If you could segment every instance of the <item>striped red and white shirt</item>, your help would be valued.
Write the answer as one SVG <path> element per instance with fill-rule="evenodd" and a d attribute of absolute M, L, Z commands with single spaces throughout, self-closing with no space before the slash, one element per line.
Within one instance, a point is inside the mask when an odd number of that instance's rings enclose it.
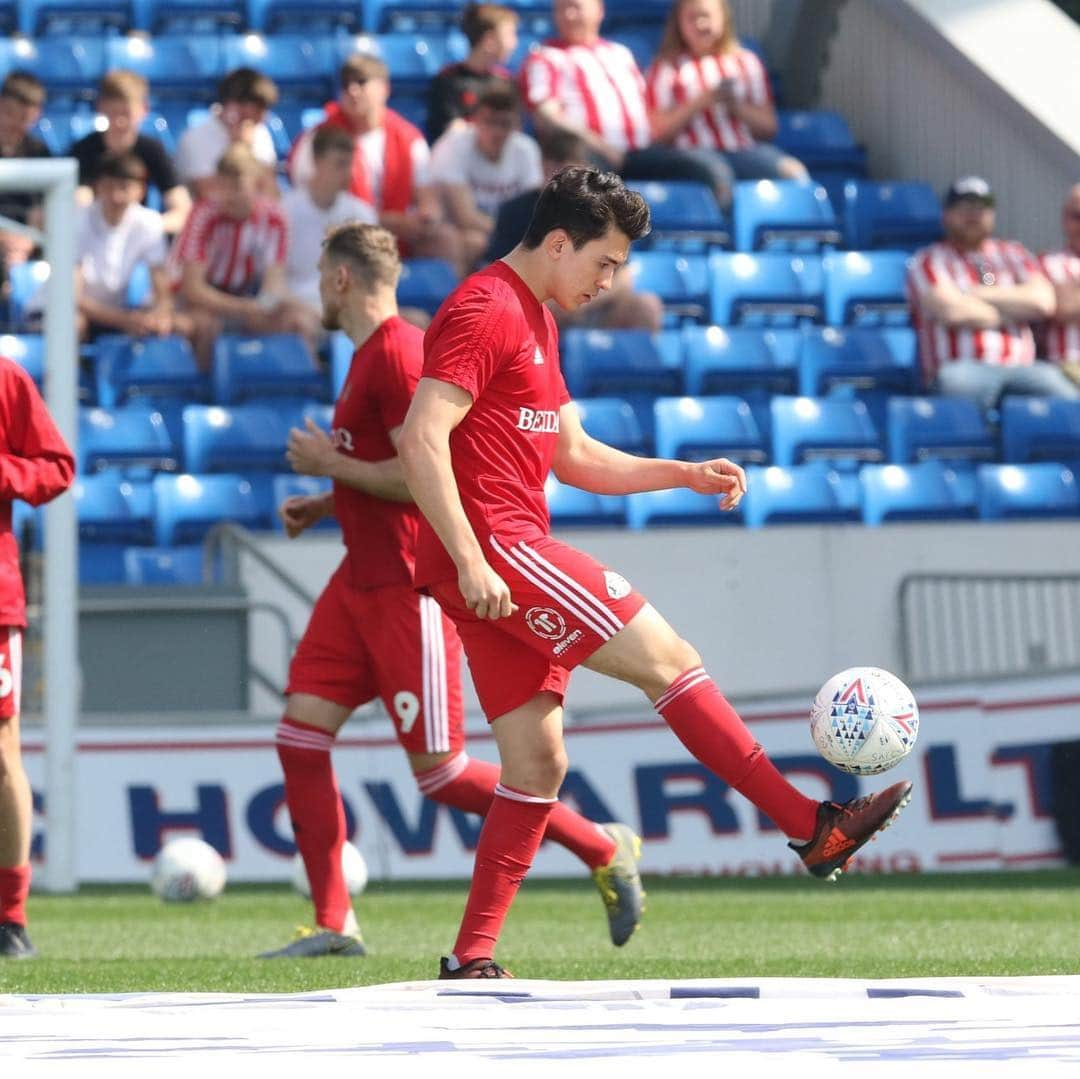
<path fill-rule="evenodd" d="M 752 105 L 769 105 L 774 101 L 765 68 L 758 56 L 746 48 L 738 47 L 730 52 L 697 58 L 684 54 L 675 60 L 656 60 L 647 72 L 647 103 L 650 111 L 665 111 L 714 89 L 725 79 L 733 80 L 735 97 Z M 734 116 L 721 103 L 715 103 L 694 116 L 690 122 L 675 138 L 675 145 L 685 148 L 700 147 L 725 152 L 747 149 L 757 144 L 748 125 Z"/>
<path fill-rule="evenodd" d="M 620 43 L 599 39 L 591 45 L 573 45 L 558 41 L 550 41 L 528 55 L 520 74 L 523 95 L 529 109 L 534 110 L 547 101 L 558 102 L 567 120 L 593 132 L 621 151 L 644 149 L 651 142 L 644 79 L 630 51 Z"/>
<path fill-rule="evenodd" d="M 257 198 L 248 218 L 241 220 L 228 216 L 211 200 L 202 200 L 194 206 L 170 254 L 170 269 L 173 280 L 178 285 L 185 263 L 196 262 L 206 266 L 206 281 L 214 287 L 234 295 L 253 295 L 258 292 L 267 269 L 272 265 L 284 265 L 287 253 L 288 239 L 287 219 L 278 202 L 267 198 Z"/>
<path fill-rule="evenodd" d="M 1029 323 L 1007 323 L 998 328 L 974 329 L 947 326 L 922 314 L 922 298 L 940 282 L 950 282 L 964 292 L 989 281 L 989 275 L 993 275 L 993 283 L 1004 286 L 1024 284 L 1041 271 L 1033 255 L 1018 242 L 988 239 L 977 252 L 961 252 L 947 243 L 936 243 L 916 252 L 908 270 L 908 296 L 914 325 L 918 333 L 921 362 L 927 383 L 931 385 L 943 363 L 966 360 L 1005 366 L 1031 365 L 1036 357 L 1033 333 Z"/>
<path fill-rule="evenodd" d="M 1080 363 L 1080 321 L 1065 322 L 1050 320 L 1046 327 L 1046 347 L 1047 359 L 1059 363 Z M 1080 255 L 1070 250 L 1041 254 L 1039 264 L 1043 272 L 1054 285 L 1080 285 Z"/>

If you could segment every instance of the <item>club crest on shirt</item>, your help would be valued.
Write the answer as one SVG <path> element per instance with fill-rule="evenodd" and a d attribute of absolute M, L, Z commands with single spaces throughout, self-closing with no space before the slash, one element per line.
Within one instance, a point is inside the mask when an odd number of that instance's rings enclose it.
<path fill-rule="evenodd" d="M 533 365 L 542 366 L 544 363 L 544 357 L 541 348 L 537 345 L 534 352 L 533 361 Z"/>
<path fill-rule="evenodd" d="M 628 595 L 631 591 L 631 585 L 624 577 L 614 571 L 604 570 L 604 577 L 607 593 L 611 599 L 621 599 Z"/>
<path fill-rule="evenodd" d="M 567 628 L 564 618 L 556 611 L 550 608 L 542 607 L 533 607 L 526 612 L 525 619 L 530 630 L 539 637 L 546 640 L 558 640 L 564 636 Z"/>

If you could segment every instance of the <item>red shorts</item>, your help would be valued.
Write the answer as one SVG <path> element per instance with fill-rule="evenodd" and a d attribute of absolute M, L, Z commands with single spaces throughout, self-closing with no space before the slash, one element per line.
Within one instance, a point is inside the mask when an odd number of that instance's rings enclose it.
<path fill-rule="evenodd" d="M 291 664 L 286 694 L 309 694 L 353 709 L 379 696 L 392 719 L 399 742 L 408 753 L 458 752 L 464 744 L 464 717 L 460 674 L 462 646 L 453 626 L 431 597 L 418 595 L 410 584 L 363 590 L 350 587 L 344 565 L 338 569 L 312 609 L 310 621 Z"/>
<path fill-rule="evenodd" d="M 20 708 L 22 664 L 22 630 L 17 627 L 0 626 L 0 721 L 11 719 L 19 714 Z"/>
<path fill-rule="evenodd" d="M 613 636 L 640 611 L 646 601 L 622 576 L 585 554 L 548 536 L 523 541 L 503 542 L 494 537 L 489 540 L 488 561 L 509 586 L 517 611 L 511 616 L 494 621 L 478 619 L 465 605 L 455 581 L 432 584 L 431 592 L 454 621 L 465 650 L 479 700 L 489 720 L 508 713 L 544 690 L 563 696 L 571 671 Z"/>

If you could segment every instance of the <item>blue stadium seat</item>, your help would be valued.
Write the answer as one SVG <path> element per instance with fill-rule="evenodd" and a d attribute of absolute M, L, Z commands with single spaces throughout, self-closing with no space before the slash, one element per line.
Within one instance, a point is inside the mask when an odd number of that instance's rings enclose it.
<path fill-rule="evenodd" d="M 456 286 L 457 278 L 453 268 L 442 259 L 404 259 L 397 294 L 398 302 L 401 307 L 412 306 L 433 313 Z"/>
<path fill-rule="evenodd" d="M 177 449 L 170 436 L 160 412 L 140 403 L 114 409 L 96 408 L 80 408 L 78 449 L 79 471 L 84 474 L 113 467 L 136 468 L 151 470 L 176 470 L 179 464 Z"/>
<path fill-rule="evenodd" d="M 184 337 L 169 337 L 133 339 L 117 335 L 99 340 L 95 371 L 99 404 L 111 408 L 131 397 L 175 397 L 190 401 L 203 401 L 209 397 L 209 381 L 199 370 L 190 344 Z"/>
<path fill-rule="evenodd" d="M 0 334 L 0 354 L 21 366 L 39 386 L 42 384 L 44 372 L 44 337 L 39 334 Z"/>
<path fill-rule="evenodd" d="M 231 407 L 188 405 L 183 410 L 183 435 L 185 467 L 192 472 L 201 473 L 224 472 L 280 472 L 286 465 L 285 450 L 289 429 L 300 421 L 299 410 L 292 406 L 280 409 L 264 404 L 250 404 Z"/>
<path fill-rule="evenodd" d="M 31 546 L 37 550 L 41 549 L 43 537 L 43 507 L 33 507 L 21 500 L 16 499 L 12 503 L 12 531 L 20 547 Z"/>
<path fill-rule="evenodd" d="M 0 35 L 7 37 L 18 31 L 18 10 L 23 5 L 18 5 L 12 0 L 1 0 L 0 5 Z"/>
<path fill-rule="evenodd" d="M 364 5 L 364 28 L 371 33 L 403 32 L 412 33 L 444 33 L 459 26 L 462 6 L 457 0 L 367 0 Z M 549 13 L 550 5 L 546 5 Z"/>
<path fill-rule="evenodd" d="M 615 34 L 622 30 L 639 26 L 643 24 L 655 26 L 662 25 L 670 10 L 670 3 L 666 0 L 619 0 L 606 6 L 603 30 L 605 35 Z M 511 6 L 517 6 L 512 0 Z"/>
<path fill-rule="evenodd" d="M 678 331 L 664 331 L 654 334 L 638 330 L 619 330 L 607 331 L 576 328 L 567 331 L 562 337 L 562 367 L 567 386 L 572 396 L 583 397 L 612 395 L 625 397 L 629 394 L 676 395 L 683 392 L 682 352 Z"/>
<path fill-rule="evenodd" d="M 111 37 L 104 41 L 107 67 L 133 70 L 142 75 L 150 82 L 158 111 L 164 112 L 163 99 L 210 102 L 214 101 L 218 82 L 227 71 L 222 44 L 222 38 L 213 34 L 175 34 L 158 36 L 152 39 L 139 36 Z"/>
<path fill-rule="evenodd" d="M 1080 462 L 1080 402 L 1039 397 L 1008 396 L 1004 399 L 1000 407 L 1002 448 L 1002 458 L 1005 462 L 1022 463 L 1039 461 Z"/>
<path fill-rule="evenodd" d="M 761 390 L 776 393 L 795 393 L 797 371 L 795 357 L 802 340 L 798 330 L 767 330 L 745 327 L 725 328 L 718 326 L 685 326 L 681 330 L 687 392 L 696 395 L 735 393 L 742 395 L 747 390 Z"/>
<path fill-rule="evenodd" d="M 28 37 L 67 36 L 82 36 L 89 38 L 106 33 L 126 33 L 135 28 L 137 18 L 134 0 L 23 0 L 20 4 L 20 31 Z"/>
<path fill-rule="evenodd" d="M 709 284 L 708 264 L 704 255 L 685 254 L 663 251 L 640 251 L 631 256 L 629 267 L 636 290 L 656 293 L 662 299 L 666 311 L 674 315 L 700 320 L 706 316 L 708 310 Z"/>
<path fill-rule="evenodd" d="M 767 525 L 790 524 L 858 522 L 861 518 L 859 483 L 856 475 L 844 475 L 822 462 L 812 462 L 792 467 L 755 467 L 747 470 L 747 492 L 741 504 L 747 526 L 755 528 Z"/>
<path fill-rule="evenodd" d="M 642 454 L 646 451 L 647 440 L 634 410 L 626 400 L 611 397 L 575 398 L 574 404 L 586 433 L 604 443 L 631 454 Z"/>
<path fill-rule="evenodd" d="M 729 246 L 730 234 L 727 223 L 712 189 L 704 184 L 692 181 L 637 181 L 628 183 L 630 188 L 639 192 L 649 205 L 651 217 L 651 232 L 638 246 L 654 248 L 661 247 L 688 251 L 702 249 L 708 246 Z"/>
<path fill-rule="evenodd" d="M 14 329 L 26 328 L 39 321 L 45 302 L 46 288 L 50 273 L 49 264 L 43 260 L 38 260 L 14 264 L 8 268 L 9 294 L 9 319 Z"/>
<path fill-rule="evenodd" d="M 918 386 L 917 345 L 914 331 L 905 327 L 876 328 L 852 327 L 846 329 L 812 326 L 803 328 L 804 337 L 799 356 L 799 393 L 804 396 L 816 396 L 829 393 L 834 387 L 845 386 L 858 390 L 875 390 L 902 393 L 912 393 Z"/>
<path fill-rule="evenodd" d="M 134 586 L 204 585 L 203 566 L 203 551 L 199 544 L 170 547 L 126 547 L 123 552 L 123 583 Z"/>
<path fill-rule="evenodd" d="M 150 303 L 153 294 L 152 277 L 148 265 L 144 262 L 138 262 L 132 268 L 125 295 L 126 306 L 130 308 L 140 308 Z"/>
<path fill-rule="evenodd" d="M 344 332 L 338 331 L 331 334 L 329 349 L 329 354 L 331 397 L 335 401 L 339 398 L 350 368 L 355 349 L 354 345 Z"/>
<path fill-rule="evenodd" d="M 232 404 L 252 399 L 274 397 L 295 397 L 324 398 L 326 394 L 326 378 L 300 336 L 288 334 L 257 336 L 226 335 L 215 341 L 212 380 L 214 400 L 219 404 Z"/>
<path fill-rule="evenodd" d="M 325 431 L 330 432 L 333 427 L 333 418 L 335 406 L 330 404 L 311 402 L 307 402 L 300 409 L 297 425 L 302 427 L 307 419 L 311 419 L 314 423 Z"/>
<path fill-rule="evenodd" d="M 92 100 L 97 84 L 106 69 L 104 39 L 98 35 L 45 37 L 35 41 L 19 40 L 11 54 L 15 66 L 30 71 L 39 78 L 46 87 L 51 109 L 74 108 L 75 102 Z"/>
<path fill-rule="evenodd" d="M 764 179 L 735 183 L 733 209 L 736 251 L 747 252 L 759 250 L 815 251 L 840 243 L 842 236 L 837 219 L 824 187 L 811 182 Z"/>
<path fill-rule="evenodd" d="M 1027 465 L 1004 464 L 985 464 L 978 466 L 977 479 L 980 516 L 986 520 L 998 520 L 1015 518 L 1055 518 L 1080 516 L 1080 489 L 1073 468 L 1057 463 L 1041 462 Z"/>
<path fill-rule="evenodd" d="M 620 23 L 609 31 L 605 31 L 605 37 L 623 45 L 630 51 L 642 72 L 647 70 L 655 58 L 663 35 L 663 23 L 629 25 Z M 621 4 L 610 5 L 617 9 Z"/>
<path fill-rule="evenodd" d="M 248 24 L 251 29 L 259 33 L 304 32 L 327 33 L 346 32 L 353 33 L 362 30 L 362 8 L 366 8 L 367 4 L 360 4 L 353 0 L 248 0 Z"/>
<path fill-rule="evenodd" d="M 778 146 L 803 162 L 812 174 L 822 170 L 847 171 L 849 175 L 866 175 L 867 157 L 865 148 L 857 145 L 845 120 L 838 112 L 826 111 L 778 110 L 778 129 L 774 142 Z"/>
<path fill-rule="evenodd" d="M 389 67 L 391 83 L 395 94 L 406 96 L 424 95 L 430 79 L 449 63 L 463 59 L 468 50 L 467 41 L 460 32 L 436 33 L 429 34 L 407 33 L 390 33 L 354 38 L 342 35 L 335 38 L 338 62 L 357 52 L 375 52 Z"/>
<path fill-rule="evenodd" d="M 741 398 L 730 396 L 698 397 L 658 398 L 654 403 L 656 455 L 661 458 L 700 461 L 723 456 L 742 463 L 763 463 L 768 456 L 765 442 L 749 405 Z"/>
<path fill-rule="evenodd" d="M 239 32 L 247 23 L 247 9 L 245 0 L 142 0 L 142 12 L 136 14 L 143 25 L 139 28 L 158 34 Z"/>
<path fill-rule="evenodd" d="M 272 498 L 275 514 L 278 507 L 290 497 L 306 497 L 323 494 L 332 490 L 332 483 L 328 478 L 291 474 L 274 475 L 272 482 Z M 327 531 L 338 529 L 338 522 L 334 516 L 329 516 L 313 526 L 313 530 Z"/>
<path fill-rule="evenodd" d="M 812 459 L 826 459 L 830 461 L 876 461 L 882 459 L 881 441 L 864 401 L 849 399 L 776 396 L 771 400 L 773 457 L 776 464 L 787 467 Z"/>
<path fill-rule="evenodd" d="M 909 256 L 906 252 L 892 251 L 860 252 L 826 252 L 822 260 L 824 278 L 826 322 L 835 326 L 854 324 L 877 325 L 907 325 L 910 319 L 906 294 L 906 275 Z"/>
<path fill-rule="evenodd" d="M 823 309 L 821 262 L 817 255 L 796 256 L 777 252 L 751 254 L 719 252 L 709 256 L 709 272 L 711 287 L 711 318 L 714 323 L 725 326 L 737 324 L 792 325 L 801 319 L 820 320 Z"/>
<path fill-rule="evenodd" d="M 899 463 L 935 458 L 962 460 L 990 459 L 996 455 L 995 443 L 978 406 L 967 398 L 923 397 L 893 397 L 888 404 L 887 436 L 889 460 Z"/>
<path fill-rule="evenodd" d="M 626 522 L 626 501 L 623 496 L 599 495 L 562 483 L 553 475 L 549 475 L 545 483 L 545 493 L 553 526 L 624 526 Z"/>
<path fill-rule="evenodd" d="M 856 250 L 887 248 L 911 250 L 940 239 L 941 233 L 941 204 L 932 186 L 924 182 L 918 182 L 847 180 L 843 187 L 843 216 L 846 247 Z"/>
<path fill-rule="evenodd" d="M 180 475 L 158 474 L 153 481 L 155 507 L 154 537 L 158 545 L 167 547 L 201 542 L 206 533 L 217 523 L 228 521 L 253 529 L 269 527 L 269 523 L 259 505 L 251 482 L 241 476 L 225 474 L 209 475 L 194 475 L 185 473 Z"/>
<path fill-rule="evenodd" d="M 939 460 L 925 460 L 914 464 L 867 464 L 860 471 L 863 500 L 863 519 L 866 524 L 877 525 L 888 522 L 928 520 L 970 519 L 977 516 L 973 483 L 969 483 L 957 468 Z"/>
<path fill-rule="evenodd" d="M 73 485 L 80 539 L 86 543 L 135 544 L 152 542 L 154 507 L 153 495 L 149 481 L 129 479 L 116 469 L 78 477 Z"/>
<path fill-rule="evenodd" d="M 282 34 L 267 36 L 253 33 L 223 37 L 224 64 L 230 70 L 239 67 L 254 67 L 274 80 L 284 101 L 300 104 L 327 99 L 336 95 L 338 65 L 333 38 L 316 36 L 310 32 Z"/>
<path fill-rule="evenodd" d="M 730 511 L 721 510 L 719 496 L 700 494 L 685 488 L 630 494 L 626 499 L 627 519 L 630 528 L 638 529 L 661 526 L 688 526 L 737 525 L 743 522 L 742 506 Z"/>

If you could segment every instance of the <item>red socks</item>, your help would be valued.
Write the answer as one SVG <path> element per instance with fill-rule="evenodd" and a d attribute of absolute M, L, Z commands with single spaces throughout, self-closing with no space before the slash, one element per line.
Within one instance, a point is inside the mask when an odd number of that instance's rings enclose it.
<path fill-rule="evenodd" d="M 342 849 L 346 839 L 346 824 L 343 805 L 332 766 L 330 752 L 335 738 L 328 731 L 285 717 L 276 730 L 276 748 L 284 772 L 286 798 L 297 844 L 306 867 L 318 926 L 338 932 L 343 932 L 352 909 L 341 865 Z"/>
<path fill-rule="evenodd" d="M 703 668 L 696 667 L 681 674 L 656 701 L 654 706 L 691 754 L 760 809 L 790 838 L 800 840 L 812 839 L 816 828 L 818 803 L 801 794 L 780 774 Z"/>
<path fill-rule="evenodd" d="M 470 758 L 462 752 L 442 764 L 415 776 L 420 791 L 433 800 L 465 811 L 483 816 L 488 813 L 500 773 L 499 766 Z M 548 818 L 545 837 L 565 847 L 578 857 L 590 870 L 609 864 L 615 852 L 615 842 L 596 824 L 583 817 L 561 802 L 555 802 Z"/>
<path fill-rule="evenodd" d="M 0 868 L 0 923 L 13 923 L 25 926 L 27 922 L 25 906 L 30 887 L 32 871 L 30 862 L 19 866 L 7 868 Z"/>
<path fill-rule="evenodd" d="M 556 800 L 539 798 L 497 784 L 480 836 L 468 900 L 451 961 L 463 965 L 474 959 L 494 957 L 495 945 L 511 903 L 531 865 L 544 834 L 548 819 Z"/>

